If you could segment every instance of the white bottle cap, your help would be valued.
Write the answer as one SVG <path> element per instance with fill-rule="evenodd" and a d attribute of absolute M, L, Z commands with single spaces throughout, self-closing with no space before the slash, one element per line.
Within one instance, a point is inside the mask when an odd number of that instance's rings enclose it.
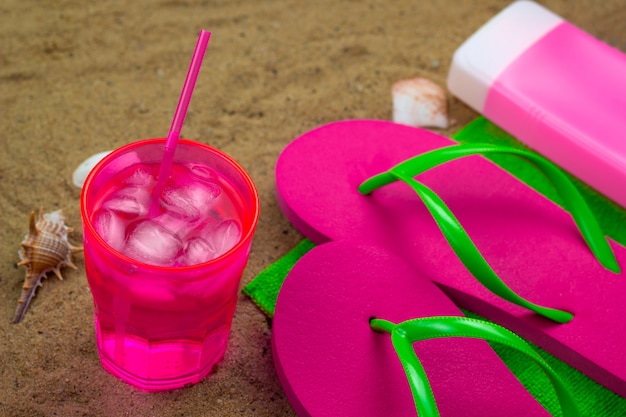
<path fill-rule="evenodd" d="M 490 20 L 470 37 L 455 51 L 447 81 L 449 91 L 477 111 L 482 113 L 486 96 L 491 85 L 503 71 L 525 51 L 564 20 L 559 16 L 532 1 L 520 0 L 511 4 Z"/>

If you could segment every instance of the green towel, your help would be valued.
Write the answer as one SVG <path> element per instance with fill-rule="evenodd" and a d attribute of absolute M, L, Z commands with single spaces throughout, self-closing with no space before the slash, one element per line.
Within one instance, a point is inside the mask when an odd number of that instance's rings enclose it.
<path fill-rule="evenodd" d="M 626 416 L 626 400 L 594 382 L 583 374 L 542 350 L 536 347 L 545 360 L 561 375 L 577 400 L 581 416 L 590 417 L 611 417 Z M 282 283 L 293 266 L 304 254 L 315 246 L 311 241 L 306 238 L 282 258 L 270 265 L 248 284 L 243 290 L 269 318 L 273 317 L 277 297 Z M 554 416 L 560 415 L 559 406 L 550 383 L 541 370 L 520 353 L 501 345 L 492 345 L 495 351 L 535 398 Z M 572 178 L 596 215 L 605 233 L 614 240 L 626 246 L 626 211 L 576 179 Z M 455 140 L 462 143 L 486 142 L 524 148 L 525 146 L 483 117 L 479 117 L 454 135 Z M 561 204 L 558 196 L 552 187 L 537 170 L 517 158 L 510 156 L 495 156 L 489 159 L 507 170 L 530 186 L 557 203 Z M 470 312 L 463 311 L 468 317 L 479 317 Z"/>
<path fill-rule="evenodd" d="M 260 274 L 244 287 L 243 292 L 250 297 L 265 314 L 272 319 L 273 316 L 279 291 L 285 278 L 295 263 L 307 252 L 316 245 L 308 239 L 304 239 L 293 249 L 284 256 L 264 269 Z"/>

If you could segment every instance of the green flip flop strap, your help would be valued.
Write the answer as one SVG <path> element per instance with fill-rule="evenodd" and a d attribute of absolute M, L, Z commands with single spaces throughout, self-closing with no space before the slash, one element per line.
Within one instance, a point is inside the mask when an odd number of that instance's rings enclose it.
<path fill-rule="evenodd" d="M 505 345 L 525 354 L 540 366 L 554 387 L 562 412 L 562 417 L 578 417 L 579 413 L 572 395 L 558 375 L 529 344 L 517 335 L 501 326 L 485 321 L 464 317 L 446 316 L 411 319 L 397 324 L 376 317 L 370 321 L 370 326 L 374 331 L 391 333 L 392 343 L 406 374 L 414 399 L 417 413 L 419 417 L 440 417 L 432 390 L 425 371 L 413 348 L 413 343 L 427 339 L 458 337 L 480 339 Z"/>
<path fill-rule="evenodd" d="M 413 177 L 438 165 L 465 156 L 490 153 L 503 153 L 517 155 L 534 164 L 550 181 L 560 195 L 569 210 L 591 250 L 604 267 L 614 272 L 619 272 L 620 268 L 610 247 L 589 207 L 569 178 L 556 166 L 544 158 L 531 152 L 498 145 L 463 144 L 437 149 L 412 158 L 397 165 L 388 171 L 368 179 L 359 186 L 359 191 L 367 195 L 377 188 L 399 180 L 406 182 L 422 200 L 438 225 L 447 241 L 467 269 L 488 289 L 502 298 L 561 323 L 568 322 L 573 317 L 571 313 L 537 305 L 519 296 L 501 280 L 486 261 L 453 213 L 436 193 Z"/>

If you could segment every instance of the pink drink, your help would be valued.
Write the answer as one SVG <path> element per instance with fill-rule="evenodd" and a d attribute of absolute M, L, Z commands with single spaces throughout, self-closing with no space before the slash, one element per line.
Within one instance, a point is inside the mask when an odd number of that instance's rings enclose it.
<path fill-rule="evenodd" d="M 94 300 L 97 345 L 104 368 L 128 382 L 147 391 L 167 390 L 198 382 L 207 375 L 224 354 L 236 305 L 241 275 L 247 260 L 259 210 L 258 197 L 250 178 L 236 162 L 213 148 L 196 142 L 182 141 L 178 144 L 170 177 L 161 195 L 159 211 L 153 218 L 147 216 L 164 143 L 164 139 L 153 139 L 128 145 L 115 151 L 95 167 L 86 180 L 81 199 L 87 275 Z"/>
<path fill-rule="evenodd" d="M 172 171 L 161 195 L 158 214 L 152 217 L 148 214 L 159 168 L 158 164 L 138 164 L 126 168 L 115 176 L 108 185 L 97 194 L 91 219 L 97 233 L 111 246 L 125 255 L 141 262 L 162 266 L 189 266 L 210 261 L 230 250 L 241 238 L 241 224 L 236 191 L 221 175 L 205 165 L 193 164 L 172 166 Z"/>

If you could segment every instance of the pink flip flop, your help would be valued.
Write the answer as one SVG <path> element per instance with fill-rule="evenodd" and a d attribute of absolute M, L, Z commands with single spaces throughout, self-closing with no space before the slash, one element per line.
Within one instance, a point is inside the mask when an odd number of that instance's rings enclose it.
<path fill-rule="evenodd" d="M 316 243 L 338 240 L 354 241 L 387 249 L 411 264 L 420 274 L 439 285 L 456 304 L 502 325 L 541 347 L 620 395 L 626 397 L 626 321 L 621 319 L 626 300 L 626 277 L 619 270 L 619 265 L 626 265 L 626 249 L 614 242 L 605 240 L 581 197 L 559 177 L 545 160 L 534 159 L 530 153 L 520 154 L 542 169 L 557 186 L 574 217 L 485 158 L 475 155 L 453 160 L 441 166 L 431 167 L 452 158 L 456 143 L 433 132 L 382 121 L 361 120 L 332 123 L 304 134 L 285 148 L 278 160 L 276 170 L 277 199 L 284 213 L 301 232 Z M 447 156 L 433 151 L 453 146 Z M 400 163 L 420 155 L 417 161 Z M 486 290 L 485 281 L 493 292 Z M 483 150 L 494 151 L 486 145 Z"/>
<path fill-rule="evenodd" d="M 473 339 L 479 333 L 508 344 L 541 359 L 525 342 L 500 326 L 464 317 L 455 305 L 431 282 L 422 278 L 407 262 L 380 248 L 355 245 L 349 242 L 333 242 L 316 247 L 299 260 L 286 278 L 278 297 L 272 327 L 273 352 L 276 370 L 287 395 L 299 416 L 326 417 L 357 416 L 361 417 L 400 416 L 475 416 L 509 417 L 549 415 L 524 388 L 485 341 Z M 540 364 L 552 380 L 565 416 L 578 416 L 574 402 L 556 375 L 544 364 Z M 432 339 L 447 336 L 462 337 L 451 339 Z M 425 340 L 412 344 L 418 337 Z"/>

